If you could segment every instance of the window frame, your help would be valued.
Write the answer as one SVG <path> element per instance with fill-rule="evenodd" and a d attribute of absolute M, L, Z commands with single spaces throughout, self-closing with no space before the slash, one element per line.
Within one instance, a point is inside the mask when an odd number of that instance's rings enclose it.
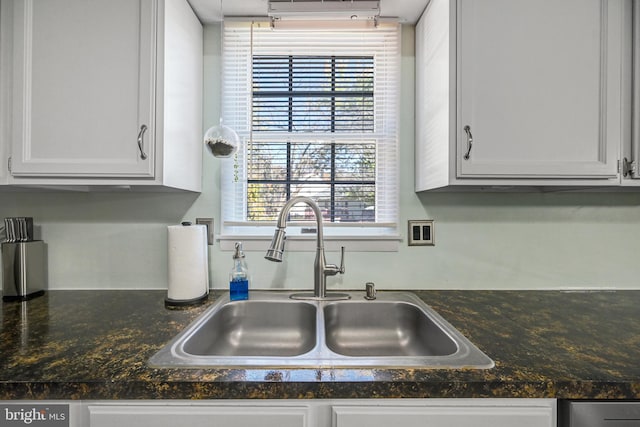
<path fill-rule="evenodd" d="M 238 132 L 243 142 L 236 158 L 223 161 L 221 169 L 221 232 L 219 239 L 224 246 L 238 239 L 245 241 L 245 246 L 249 249 L 253 246 L 250 242 L 259 242 L 271 239 L 275 222 L 258 223 L 246 221 L 247 172 L 246 167 L 247 146 L 256 138 L 251 128 L 252 81 L 249 70 L 235 81 L 232 88 L 227 87 L 229 74 L 234 72 L 225 61 L 225 55 L 233 55 L 231 62 L 242 57 L 250 70 L 255 53 L 253 44 L 256 28 L 264 32 L 271 22 L 260 19 L 225 20 L 222 30 L 223 54 L 223 83 L 222 90 L 224 122 Z M 398 250 L 399 232 L 399 137 L 398 126 L 400 63 L 400 28 L 398 22 L 388 24 L 396 34 L 392 53 L 383 58 L 390 64 L 384 64 L 396 80 L 384 94 L 387 111 L 396 116 L 385 120 L 392 122 L 392 131 L 386 130 L 385 139 L 393 139 L 392 143 L 385 142 L 384 153 L 380 147 L 381 134 L 378 128 L 369 138 L 377 142 L 376 175 L 376 197 L 385 192 L 385 209 L 391 209 L 391 214 L 385 214 L 375 223 L 324 223 L 324 233 L 330 247 L 332 241 L 341 242 L 349 241 L 359 250 L 385 251 Z M 228 25 L 250 34 L 252 39 L 251 46 L 244 46 L 229 53 L 225 33 Z M 289 241 L 315 240 L 315 234 L 308 234 L 310 223 L 289 223 L 287 232 Z M 332 24 L 313 22 L 313 26 L 325 37 L 333 31 Z M 296 141 L 301 135 L 284 134 L 285 141 Z M 335 138 L 352 138 L 347 133 L 331 134 Z M 229 215 L 232 211 L 244 213 L 244 220 L 237 220 L 241 215 Z M 241 65 L 235 65 L 236 73 L 246 72 Z M 238 173 L 240 169 L 238 182 L 230 182 L 233 175 Z M 229 99 L 225 93 L 235 94 L 240 99 Z M 376 128 L 380 112 L 375 111 Z M 385 156 L 385 165 L 380 165 L 380 158 Z M 358 55 L 369 55 L 365 48 Z M 306 245 L 302 245 L 297 249 L 305 251 Z M 371 245 L 371 241 L 378 241 L 380 245 Z M 242 104 L 251 106 L 242 111 Z M 360 33 L 362 29 L 346 30 Z M 376 55 L 376 73 L 379 68 Z M 380 173 L 381 168 L 387 169 L 384 174 Z M 277 131 L 268 137 L 277 136 Z M 377 108 L 379 102 L 373 101 Z M 376 200 L 376 212 L 379 206 Z M 239 200 L 241 192 L 243 200 Z"/>

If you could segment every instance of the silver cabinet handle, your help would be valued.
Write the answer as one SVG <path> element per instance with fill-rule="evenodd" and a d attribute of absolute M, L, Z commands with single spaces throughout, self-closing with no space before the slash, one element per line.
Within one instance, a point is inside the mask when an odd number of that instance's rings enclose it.
<path fill-rule="evenodd" d="M 147 126 L 143 124 L 140 129 L 139 133 L 138 134 L 137 142 L 140 153 L 140 158 L 143 160 L 147 159 L 147 155 L 144 151 L 143 147 L 143 143 L 144 135 L 147 130 Z"/>
<path fill-rule="evenodd" d="M 470 127 L 469 125 L 465 125 L 463 129 L 466 133 L 467 137 L 467 151 L 465 155 L 463 156 L 464 160 L 469 160 L 473 142 L 473 137 L 471 133 Z"/>

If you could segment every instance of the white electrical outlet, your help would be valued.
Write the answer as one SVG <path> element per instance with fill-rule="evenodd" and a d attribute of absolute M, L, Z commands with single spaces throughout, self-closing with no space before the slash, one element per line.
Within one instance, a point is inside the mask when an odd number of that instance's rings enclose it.
<path fill-rule="evenodd" d="M 408 246 L 435 246 L 434 231 L 434 220 L 408 220 Z"/>
<path fill-rule="evenodd" d="M 214 243 L 214 222 L 213 218 L 196 218 L 196 224 L 199 224 L 206 225 L 207 229 L 207 241 L 208 245 L 213 245 Z"/>

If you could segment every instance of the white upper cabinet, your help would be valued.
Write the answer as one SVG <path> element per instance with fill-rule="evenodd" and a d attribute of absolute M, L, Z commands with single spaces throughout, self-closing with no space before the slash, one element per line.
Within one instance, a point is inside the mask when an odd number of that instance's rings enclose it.
<path fill-rule="evenodd" d="M 632 86 L 632 108 L 633 114 L 632 121 L 632 132 L 631 143 L 629 147 L 623 151 L 623 175 L 622 184 L 626 186 L 640 186 L 640 3 L 636 0 L 634 0 L 632 11 L 633 17 L 633 34 L 632 43 L 633 53 L 632 55 L 633 61 L 631 69 L 633 85 Z"/>
<path fill-rule="evenodd" d="M 11 28 L 11 23 L 12 17 L 7 14 L 1 6 L 1 0 L 0 1 L 0 185 L 7 185 L 8 173 L 9 143 L 11 138 L 10 127 L 10 123 L 11 97 L 1 95 L 8 92 L 11 85 L 10 79 L 11 74 L 8 69 L 11 59 L 11 50 L 2 48 L 6 39 L 10 37 L 4 29 Z"/>
<path fill-rule="evenodd" d="M 12 10 L 12 102 L 10 154 L 11 158 L 10 184 L 87 184 L 158 185 L 199 191 L 201 183 L 202 27 L 185 0 L 29 0 L 10 2 L 4 0 L 3 11 Z"/>
<path fill-rule="evenodd" d="M 628 134 L 625 130 L 626 99 L 623 89 L 630 26 L 624 12 L 631 4 L 618 0 L 456 0 L 432 0 L 416 28 L 416 78 L 417 82 L 416 119 L 416 191 L 452 186 L 615 185 L 620 183 L 619 165 L 620 152 Z"/>

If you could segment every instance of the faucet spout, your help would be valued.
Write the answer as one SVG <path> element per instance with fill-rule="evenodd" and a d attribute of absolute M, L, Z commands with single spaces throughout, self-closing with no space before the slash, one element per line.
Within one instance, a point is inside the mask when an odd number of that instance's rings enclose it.
<path fill-rule="evenodd" d="M 275 232 L 270 246 L 265 255 L 266 259 L 276 262 L 281 262 L 285 247 L 287 219 L 290 211 L 293 206 L 299 203 L 306 203 L 312 210 L 316 220 L 316 255 L 314 263 L 314 289 L 313 294 L 305 293 L 297 293 L 292 295 L 291 298 L 298 299 L 332 300 L 339 299 L 348 299 L 350 295 L 344 294 L 337 294 L 333 293 L 329 294 L 326 291 L 326 277 L 330 275 L 343 274 L 345 270 L 344 265 L 344 247 L 342 248 L 341 267 L 331 264 L 327 264 L 324 251 L 323 220 L 321 211 L 316 202 L 312 199 L 307 197 L 299 196 L 291 199 L 285 203 L 279 214 Z"/>
<path fill-rule="evenodd" d="M 270 246 L 265 256 L 266 259 L 275 262 L 282 262 L 282 258 L 284 251 L 285 236 L 286 232 L 285 232 L 284 228 L 277 228 L 275 232 Z"/>

